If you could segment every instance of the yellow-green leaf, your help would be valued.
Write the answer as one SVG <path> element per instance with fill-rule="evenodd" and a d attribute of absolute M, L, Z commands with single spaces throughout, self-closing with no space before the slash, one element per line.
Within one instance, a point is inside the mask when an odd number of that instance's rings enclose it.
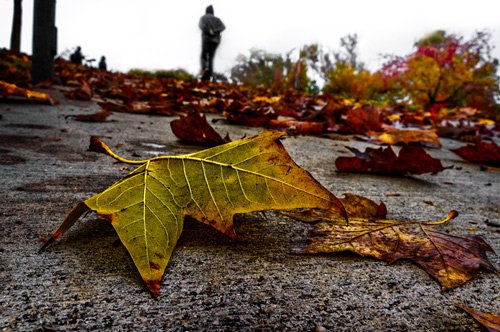
<path fill-rule="evenodd" d="M 156 297 L 159 293 L 161 278 L 177 241 L 182 231 L 184 217 L 189 216 L 212 226 L 231 237 L 235 237 L 233 214 L 265 210 L 279 210 L 301 208 L 318 208 L 336 211 L 345 217 L 346 213 L 340 201 L 320 184 L 306 171 L 295 164 L 279 140 L 284 133 L 276 131 L 266 131 L 257 135 L 192 154 L 170 157 L 161 157 L 139 162 L 127 161 L 115 155 L 101 142 L 94 142 L 94 148 L 125 162 L 142 164 L 139 168 L 103 192 L 83 202 L 86 207 L 97 212 L 102 219 L 110 220 L 118 235 L 132 257 L 136 266 L 147 285 Z M 67 230 L 87 209 L 81 203 L 74 208 L 42 249 L 48 246 Z"/>

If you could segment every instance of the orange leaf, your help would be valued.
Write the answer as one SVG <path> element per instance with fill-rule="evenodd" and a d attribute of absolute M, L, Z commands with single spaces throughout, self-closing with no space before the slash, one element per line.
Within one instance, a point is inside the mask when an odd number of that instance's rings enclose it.
<path fill-rule="evenodd" d="M 16 85 L 7 83 L 0 80 L 0 94 L 5 98 L 11 95 L 23 96 L 28 98 L 35 99 L 40 101 L 47 102 L 52 105 L 57 104 L 57 101 L 55 100 L 48 94 L 34 91 L 17 87 Z"/>
<path fill-rule="evenodd" d="M 459 304 L 456 305 L 464 310 L 474 318 L 481 324 L 490 332 L 500 332 L 500 317 L 490 314 L 485 313 Z"/>
<path fill-rule="evenodd" d="M 410 145 L 419 145 L 427 147 L 436 148 L 440 148 L 441 144 L 435 130 L 396 130 L 392 131 L 388 131 L 373 138 L 373 143 L 378 143 L 394 145 L 399 144 Z"/>

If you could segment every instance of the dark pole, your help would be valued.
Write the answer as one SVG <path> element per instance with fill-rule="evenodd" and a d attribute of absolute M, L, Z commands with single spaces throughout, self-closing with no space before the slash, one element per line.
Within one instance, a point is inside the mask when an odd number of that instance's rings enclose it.
<path fill-rule="evenodd" d="M 57 29 L 55 26 L 56 0 L 34 0 L 33 25 L 33 50 L 31 74 L 33 83 L 37 83 L 43 80 L 49 79 L 54 80 L 54 58 L 57 53 Z"/>
<path fill-rule="evenodd" d="M 22 0 L 14 0 L 13 22 L 12 26 L 11 39 L 11 48 L 10 46 L 11 51 L 19 52 L 20 50 L 21 33 L 22 17 Z"/>

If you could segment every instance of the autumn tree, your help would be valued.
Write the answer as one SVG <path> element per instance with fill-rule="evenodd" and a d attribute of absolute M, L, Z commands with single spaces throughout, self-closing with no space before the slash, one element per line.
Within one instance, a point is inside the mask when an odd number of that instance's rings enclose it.
<path fill-rule="evenodd" d="M 284 55 L 269 53 L 263 50 L 257 49 L 252 49 L 249 57 L 242 55 L 237 58 L 237 63 L 231 70 L 231 80 L 247 85 L 260 86 L 276 90 L 297 89 L 295 90 L 314 92 L 314 83 L 309 78 L 307 74 L 308 65 L 302 55 L 303 51 L 299 51 L 299 56 L 297 60 L 292 60 L 292 53 L 296 50 L 293 49 Z"/>
<path fill-rule="evenodd" d="M 415 45 L 416 51 L 404 57 L 396 56 L 386 63 L 380 72 L 386 82 L 396 88 L 400 99 L 409 98 L 413 103 L 422 105 L 430 109 L 438 109 L 442 107 L 462 107 L 467 106 L 489 111 L 497 109 L 495 97 L 499 95 L 499 77 L 497 76 L 498 60 L 492 58 L 491 53 L 492 48 L 490 44 L 491 34 L 484 31 L 476 32 L 472 38 L 466 41 L 463 37 L 457 35 L 449 34 L 444 31 L 437 31 L 420 39 Z"/>
<path fill-rule="evenodd" d="M 20 52 L 21 33 L 22 17 L 22 0 L 14 0 L 14 4 L 13 19 L 11 37 L 11 50 L 16 52 Z"/>
<path fill-rule="evenodd" d="M 388 91 L 388 88 L 379 73 L 372 74 L 371 72 L 365 69 L 364 64 L 359 60 L 358 49 L 358 38 L 357 34 L 344 36 L 340 40 L 340 47 L 338 50 L 328 51 L 316 44 L 308 45 L 303 48 L 304 56 L 310 68 L 316 72 L 325 82 L 323 91 L 349 99 L 362 100 L 379 100 L 384 99 Z"/>

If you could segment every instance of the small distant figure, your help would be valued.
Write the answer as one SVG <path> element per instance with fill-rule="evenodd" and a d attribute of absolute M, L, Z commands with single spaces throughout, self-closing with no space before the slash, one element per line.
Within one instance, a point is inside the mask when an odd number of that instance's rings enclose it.
<path fill-rule="evenodd" d="M 107 67 L 106 60 L 105 56 L 102 56 L 99 62 L 98 67 L 99 69 L 106 70 L 107 72 Z"/>
<path fill-rule="evenodd" d="M 225 30 L 225 26 L 221 20 L 218 17 L 214 16 L 214 10 L 212 4 L 206 8 L 206 14 L 201 17 L 199 22 L 199 26 L 202 31 L 202 49 L 201 56 L 202 78 L 203 81 L 209 81 L 213 75 L 213 63 L 216 50 L 221 40 L 221 32 Z"/>
<path fill-rule="evenodd" d="M 73 52 L 70 56 L 70 62 L 76 64 L 82 65 L 82 60 L 83 62 L 84 57 L 81 52 L 81 48 L 82 47 L 78 46 L 74 53 Z"/>

